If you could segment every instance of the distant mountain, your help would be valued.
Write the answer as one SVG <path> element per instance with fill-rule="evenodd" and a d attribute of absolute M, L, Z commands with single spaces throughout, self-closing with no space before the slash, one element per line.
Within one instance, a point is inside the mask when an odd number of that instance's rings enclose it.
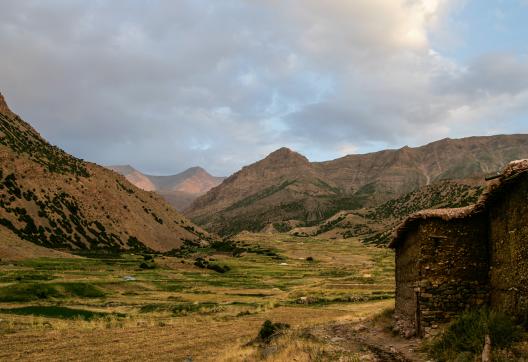
<path fill-rule="evenodd" d="M 138 187 L 147 191 L 154 191 L 162 196 L 167 202 L 180 211 L 184 210 L 198 197 L 202 195 L 214 187 L 218 186 L 225 178 L 212 176 L 207 171 L 200 167 L 196 167 L 190 168 L 183 172 L 172 176 L 156 176 L 144 174 L 128 165 L 122 166 L 109 166 L 108 168 L 121 174 L 127 178 L 131 183 Z"/>
<path fill-rule="evenodd" d="M 360 155 L 351 155 L 327 162 L 310 162 L 303 156 L 286 148 L 279 149 L 264 159 L 242 169 L 225 180 L 222 184 L 195 200 L 186 212 L 195 222 L 210 230 L 224 234 L 230 234 L 244 230 L 259 231 L 271 223 L 282 223 L 309 226 L 316 225 L 341 210 L 355 210 L 366 207 L 370 208 L 413 191 L 421 187 L 445 180 L 460 180 L 480 177 L 497 170 L 512 160 L 528 157 L 528 135 L 501 135 L 485 137 L 472 137 L 460 139 L 445 139 L 415 148 L 406 147 Z"/>
<path fill-rule="evenodd" d="M 1 235 L 10 234 L 11 246 L 29 242 L 48 248 L 104 250 L 135 249 L 144 250 L 148 248 L 161 251 L 174 249 L 189 241 L 207 244 L 208 234 L 170 207 L 161 197 L 139 189 L 130 183 L 123 177 L 105 168 L 76 158 L 44 140 L 31 126 L 9 110 L 4 98 L 0 94 L 0 223 Z"/>

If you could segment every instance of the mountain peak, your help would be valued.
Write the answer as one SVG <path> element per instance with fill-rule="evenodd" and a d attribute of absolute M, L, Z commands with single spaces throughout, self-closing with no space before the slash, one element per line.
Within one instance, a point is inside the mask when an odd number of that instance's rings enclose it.
<path fill-rule="evenodd" d="M 309 163 L 309 160 L 304 156 L 286 147 L 282 147 L 271 153 L 264 159 L 266 160 L 276 162 L 284 162 L 293 161 L 305 163 Z"/>
<path fill-rule="evenodd" d="M 195 166 L 189 168 L 183 172 L 181 173 L 184 174 L 205 174 L 209 175 L 209 172 L 208 172 L 203 168 L 199 166 Z"/>
<path fill-rule="evenodd" d="M 0 113 L 4 114 L 5 115 L 11 116 L 14 114 L 10 109 L 6 102 L 4 97 L 0 91 Z"/>

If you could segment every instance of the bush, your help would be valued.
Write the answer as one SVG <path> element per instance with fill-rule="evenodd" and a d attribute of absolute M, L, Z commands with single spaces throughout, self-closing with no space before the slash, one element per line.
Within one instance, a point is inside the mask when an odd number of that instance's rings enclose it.
<path fill-rule="evenodd" d="M 306 261 L 311 262 L 315 261 L 314 260 L 314 258 L 310 256 L 306 258 Z"/>
<path fill-rule="evenodd" d="M 258 334 L 258 339 L 259 339 L 265 342 L 268 342 L 276 336 L 286 329 L 290 328 L 291 327 L 287 324 L 283 323 L 273 323 L 269 320 L 266 320 L 261 327 L 261 328 Z"/>
<path fill-rule="evenodd" d="M 218 264 L 213 263 L 209 263 L 211 262 L 203 258 L 199 257 L 195 259 L 194 265 L 202 269 L 207 269 L 215 271 L 219 273 L 224 273 L 230 271 L 230 267 L 226 265 L 222 266 Z"/>
<path fill-rule="evenodd" d="M 459 316 L 447 329 L 444 333 L 437 337 L 426 347 L 431 357 L 439 361 L 447 361 L 458 360 L 465 356 L 478 356 L 482 351 L 484 344 L 486 334 L 490 335 L 493 348 L 507 348 L 522 337 L 522 329 L 514 323 L 510 317 L 502 313 L 494 311 L 490 311 L 484 307 L 484 309 L 468 311 Z"/>
<path fill-rule="evenodd" d="M 153 263 L 142 262 L 139 267 L 142 269 L 155 269 L 155 264 Z"/>

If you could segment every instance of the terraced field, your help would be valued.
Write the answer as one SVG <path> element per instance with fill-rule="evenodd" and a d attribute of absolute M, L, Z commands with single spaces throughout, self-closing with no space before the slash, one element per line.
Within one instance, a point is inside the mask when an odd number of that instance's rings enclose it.
<path fill-rule="evenodd" d="M 394 269 L 392 252 L 384 248 L 363 246 L 357 239 L 335 240 L 300 238 L 284 235 L 244 234 L 236 240 L 241 249 L 233 254 L 212 249 L 195 249 L 179 256 L 144 255 L 130 254 L 108 257 L 89 257 L 65 259 L 41 258 L 13 262 L 3 261 L 0 265 L 0 359 L 55 360 L 59 351 L 62 360 L 106 359 L 111 360 L 182 360 L 191 356 L 194 361 L 209 360 L 237 360 L 230 351 L 237 350 L 255 338 L 261 325 L 267 319 L 292 325 L 292 330 L 336 320 L 353 320 L 378 313 L 391 306 L 394 292 Z M 126 349 L 126 354 L 119 354 L 120 349 Z"/>

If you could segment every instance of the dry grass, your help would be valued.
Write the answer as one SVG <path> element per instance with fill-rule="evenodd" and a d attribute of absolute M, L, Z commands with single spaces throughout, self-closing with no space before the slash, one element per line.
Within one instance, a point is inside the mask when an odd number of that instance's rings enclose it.
<path fill-rule="evenodd" d="M 303 336 L 299 331 L 290 331 L 278 337 L 267 345 L 260 346 L 256 345 L 244 345 L 237 348 L 232 348 L 224 352 L 218 356 L 217 361 L 222 362 L 255 361 L 268 361 L 273 362 L 296 361 L 345 361 L 358 362 L 364 359 L 366 353 L 362 354 L 354 352 L 350 352 L 331 344 Z"/>
<path fill-rule="evenodd" d="M 27 360 L 36 361 L 67 360 L 109 360 L 113 361 L 180 360 L 192 355 L 194 361 L 216 361 L 221 357 L 228 361 L 248 353 L 247 361 L 265 357 L 269 360 L 291 360 L 291 356 L 297 355 L 308 360 L 321 353 L 353 360 L 355 352 L 345 352 L 324 346 L 326 342 L 302 339 L 297 332 L 316 324 L 338 321 L 352 321 L 371 316 L 392 305 L 392 299 L 369 301 L 370 297 L 393 292 L 393 268 L 391 252 L 384 249 L 368 248 L 355 241 L 325 240 L 284 236 L 245 235 L 246 243 L 274 249 L 284 259 L 276 260 L 266 255 L 246 254 L 239 258 L 212 252 L 205 256 L 232 267 L 228 273 L 222 274 L 193 267 L 194 256 L 184 260 L 173 258 L 156 258 L 157 269 L 144 271 L 137 268 L 142 257 L 131 255 L 117 260 L 95 259 L 49 259 L 0 264 L 0 287 L 20 283 L 35 274 L 49 276 L 43 284 L 72 283 L 90 283 L 106 293 L 103 298 L 86 298 L 80 297 L 52 298 L 22 303 L 0 303 L 0 309 L 34 305 L 56 305 L 105 313 L 122 313 L 124 317 L 113 315 L 88 321 L 0 314 L 0 360 Z M 262 349 L 243 346 L 253 339 L 265 319 L 291 324 L 293 333 L 276 340 L 277 353 L 261 356 Z M 314 304 L 296 304 L 302 296 L 319 297 Z M 365 302 L 346 302 L 351 295 L 368 297 Z M 136 281 L 123 281 L 125 275 L 133 275 Z M 313 256 L 316 262 L 306 262 L 307 256 Z"/>

